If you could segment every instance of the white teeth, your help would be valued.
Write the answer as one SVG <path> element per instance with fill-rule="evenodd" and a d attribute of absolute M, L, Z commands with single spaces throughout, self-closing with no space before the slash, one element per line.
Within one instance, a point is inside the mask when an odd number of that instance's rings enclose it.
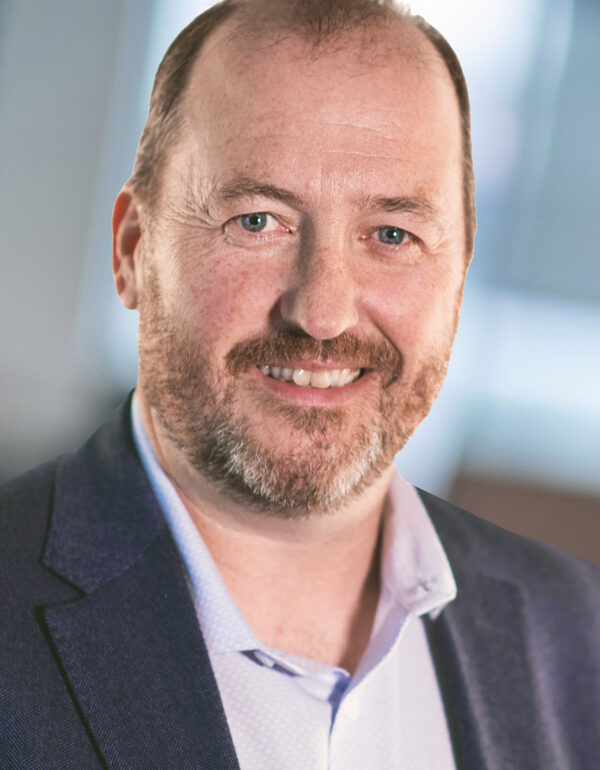
<path fill-rule="evenodd" d="M 300 369 L 295 369 L 292 376 L 294 383 L 299 386 L 305 387 L 309 385 L 311 380 L 311 372 L 306 370 Z"/>
<path fill-rule="evenodd" d="M 330 378 L 330 387 L 335 387 L 339 384 L 340 384 L 339 370 L 333 370 L 329 372 Z"/>
<path fill-rule="evenodd" d="M 273 366 L 266 365 L 260 367 L 260 371 L 265 375 L 277 380 L 292 381 L 299 387 L 309 387 L 317 389 L 326 389 L 334 387 L 342 387 L 355 381 L 360 375 L 360 369 L 322 370 L 313 371 L 302 369 L 293 369 L 289 367 Z"/>
<path fill-rule="evenodd" d="M 331 387 L 331 377 L 329 372 L 325 370 L 319 370 L 321 371 L 316 371 L 311 374 L 310 383 L 311 387 L 314 388 L 325 389 Z"/>

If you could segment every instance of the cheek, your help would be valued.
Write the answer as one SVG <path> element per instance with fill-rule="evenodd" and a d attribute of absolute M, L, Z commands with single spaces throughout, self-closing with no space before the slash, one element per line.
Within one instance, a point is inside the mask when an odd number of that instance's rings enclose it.
<path fill-rule="evenodd" d="M 281 280 L 274 266 L 265 260 L 245 259 L 241 255 L 224 256 L 218 259 L 212 257 L 197 262 L 182 283 L 189 308 L 194 332 L 202 337 L 204 342 L 222 355 L 229 351 L 231 345 L 251 336 L 262 333 L 267 329 L 270 315 L 278 300 Z"/>
<path fill-rule="evenodd" d="M 454 332 L 457 305 L 462 287 L 462 278 L 454 271 L 424 271 L 414 270 L 380 282 L 371 302 L 370 314 L 380 329 L 402 353 L 407 363 L 413 359 L 421 357 L 445 344 Z"/>

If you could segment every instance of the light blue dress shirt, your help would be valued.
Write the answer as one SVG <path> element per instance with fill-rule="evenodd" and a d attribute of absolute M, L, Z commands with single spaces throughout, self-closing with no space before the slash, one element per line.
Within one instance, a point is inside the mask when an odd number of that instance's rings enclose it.
<path fill-rule="evenodd" d="M 456 585 L 445 552 L 416 490 L 396 472 L 390 487 L 382 540 L 381 593 L 370 641 L 354 676 L 341 668 L 281 652 L 262 643 L 252 631 L 231 596 L 209 552 L 176 491 L 158 463 L 146 433 L 135 395 L 132 406 L 133 432 L 138 451 L 186 567 L 191 592 L 242 770 L 380 770 L 456 770 L 443 704 L 422 620 L 426 614 L 435 615 L 456 596 Z"/>

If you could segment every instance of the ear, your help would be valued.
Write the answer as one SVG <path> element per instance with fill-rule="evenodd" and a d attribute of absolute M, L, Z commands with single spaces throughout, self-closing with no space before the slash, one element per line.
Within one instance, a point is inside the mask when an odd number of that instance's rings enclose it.
<path fill-rule="evenodd" d="M 139 204 L 135 197 L 126 185 L 117 196 L 114 206 L 112 219 L 113 241 L 113 256 L 112 263 L 114 280 L 117 293 L 122 304 L 129 309 L 136 309 L 138 304 L 138 285 L 140 278 L 139 251 L 137 248 L 141 237 L 140 215 Z"/>

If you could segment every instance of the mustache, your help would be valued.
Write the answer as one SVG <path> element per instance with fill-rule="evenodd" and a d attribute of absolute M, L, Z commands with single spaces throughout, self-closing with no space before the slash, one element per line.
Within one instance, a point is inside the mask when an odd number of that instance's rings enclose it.
<path fill-rule="evenodd" d="M 318 340 L 300 331 L 291 330 L 286 332 L 279 331 L 268 335 L 258 336 L 236 344 L 226 356 L 225 365 L 228 373 L 235 375 L 248 369 L 248 366 L 290 362 L 300 359 L 330 360 L 342 362 L 349 368 L 355 368 L 375 370 L 383 375 L 384 385 L 387 386 L 399 378 L 403 367 L 403 359 L 401 354 L 388 340 L 374 340 L 347 331 L 332 339 Z"/>

